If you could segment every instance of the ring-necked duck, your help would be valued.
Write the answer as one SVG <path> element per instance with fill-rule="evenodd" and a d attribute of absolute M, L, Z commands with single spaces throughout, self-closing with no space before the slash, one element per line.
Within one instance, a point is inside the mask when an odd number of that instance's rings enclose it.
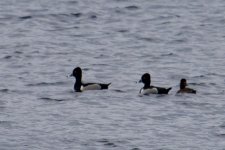
<path fill-rule="evenodd" d="M 100 83 L 83 83 L 82 80 L 82 71 L 80 67 L 76 67 L 73 71 L 73 73 L 69 76 L 74 76 L 76 79 L 76 81 L 74 85 L 74 90 L 77 92 L 81 92 L 87 90 L 97 90 L 108 89 L 108 87 L 111 83 L 106 84 Z"/>
<path fill-rule="evenodd" d="M 171 88 L 166 88 L 153 86 L 149 85 L 151 84 L 151 77 L 149 73 L 144 73 L 146 74 L 143 74 L 140 81 L 138 81 L 144 83 L 144 87 L 140 89 L 140 92 L 139 93 L 143 95 L 154 94 L 168 94 L 168 92 L 173 88 L 169 87 Z"/>
<path fill-rule="evenodd" d="M 196 90 L 189 88 L 185 87 L 187 86 L 187 82 L 186 79 L 181 79 L 180 82 L 180 90 L 176 92 L 179 93 L 191 93 L 196 94 Z"/>

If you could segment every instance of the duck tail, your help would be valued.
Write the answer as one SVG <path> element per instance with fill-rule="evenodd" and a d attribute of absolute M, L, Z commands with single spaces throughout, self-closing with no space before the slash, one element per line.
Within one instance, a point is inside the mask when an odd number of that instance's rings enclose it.
<path fill-rule="evenodd" d="M 167 93 L 173 88 L 171 87 L 167 89 Z"/>
<path fill-rule="evenodd" d="M 103 89 L 108 89 L 108 86 L 112 84 L 110 83 L 106 84 L 100 84 L 102 90 Z"/>
<path fill-rule="evenodd" d="M 192 93 L 195 94 L 197 93 L 196 90 L 192 90 Z"/>

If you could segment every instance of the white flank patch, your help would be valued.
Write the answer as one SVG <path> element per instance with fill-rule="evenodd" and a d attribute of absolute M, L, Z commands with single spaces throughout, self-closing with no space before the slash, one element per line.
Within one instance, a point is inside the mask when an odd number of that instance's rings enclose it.
<path fill-rule="evenodd" d="M 81 86 L 81 91 L 90 90 L 100 90 L 101 88 L 102 87 L 98 84 L 93 84 L 89 85 L 84 87 L 85 86 Z"/>
<path fill-rule="evenodd" d="M 142 89 L 141 92 L 142 95 L 154 94 L 158 94 L 158 92 L 157 88 L 153 88 L 149 89 Z"/>

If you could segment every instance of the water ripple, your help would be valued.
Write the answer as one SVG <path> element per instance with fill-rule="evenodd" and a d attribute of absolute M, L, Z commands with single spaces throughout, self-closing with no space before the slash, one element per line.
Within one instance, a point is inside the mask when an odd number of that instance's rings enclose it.
<path fill-rule="evenodd" d="M 132 6 L 126 6 L 125 8 L 129 10 L 135 10 L 139 9 L 139 7 L 135 5 L 130 5 Z"/>
<path fill-rule="evenodd" d="M 138 0 L 134 1 L 124 0 L 101 0 L 97 1 L 83 0 L 70 0 L 18 1 L 0 0 L 0 7 L 1 52 L 0 61 L 1 77 L 0 84 L 0 111 L 1 115 L 0 128 L 0 141 L 2 149 L 122 149 L 132 150 L 145 149 L 168 149 L 172 150 L 189 149 L 224 149 L 224 116 L 225 72 L 224 68 L 225 60 L 224 41 L 225 37 L 224 22 L 224 11 L 225 1 L 215 1 L 205 0 L 206 5 L 199 1 L 154 1 Z M 83 81 L 113 81 L 108 90 L 94 91 L 74 92 L 73 88 L 74 82 L 66 78 L 64 74 L 71 73 L 75 66 L 83 67 Z M 173 87 L 169 95 L 154 95 L 138 97 L 138 92 L 144 85 L 136 83 L 144 72 L 152 73 L 152 85 L 169 85 Z M 179 82 L 181 78 L 187 78 L 190 87 L 198 90 L 197 94 L 175 94 L 179 87 Z"/>
<path fill-rule="evenodd" d="M 11 90 L 7 89 L 0 89 L 0 92 L 3 93 L 7 93 Z"/>
<path fill-rule="evenodd" d="M 51 101 L 64 101 L 66 100 L 60 99 L 58 99 L 46 97 L 41 97 L 43 98 L 39 98 L 40 100 Z"/>
<path fill-rule="evenodd" d="M 66 83 L 64 82 L 57 82 L 49 83 L 45 82 L 42 82 L 38 83 L 33 83 L 25 85 L 27 86 L 49 86 L 58 85 L 62 85 Z"/>
<path fill-rule="evenodd" d="M 117 147 L 117 145 L 113 142 L 109 142 L 111 141 L 107 139 L 103 139 L 98 141 L 96 141 L 102 143 L 106 146 L 111 147 Z"/>
<path fill-rule="evenodd" d="M 32 19 L 32 16 L 21 16 L 23 17 L 19 17 L 19 19 L 24 20 Z"/>

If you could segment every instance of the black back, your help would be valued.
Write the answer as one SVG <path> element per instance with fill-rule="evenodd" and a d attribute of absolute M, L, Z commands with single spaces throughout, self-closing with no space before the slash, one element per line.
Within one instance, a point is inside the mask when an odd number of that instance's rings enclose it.
<path fill-rule="evenodd" d="M 101 89 L 108 89 L 108 86 L 112 83 L 105 84 L 101 84 L 103 83 L 99 84 L 101 87 Z"/>
<path fill-rule="evenodd" d="M 157 88 L 158 92 L 158 94 L 168 94 L 168 93 L 172 88 L 171 87 L 169 88 L 156 87 L 154 88 Z"/>

